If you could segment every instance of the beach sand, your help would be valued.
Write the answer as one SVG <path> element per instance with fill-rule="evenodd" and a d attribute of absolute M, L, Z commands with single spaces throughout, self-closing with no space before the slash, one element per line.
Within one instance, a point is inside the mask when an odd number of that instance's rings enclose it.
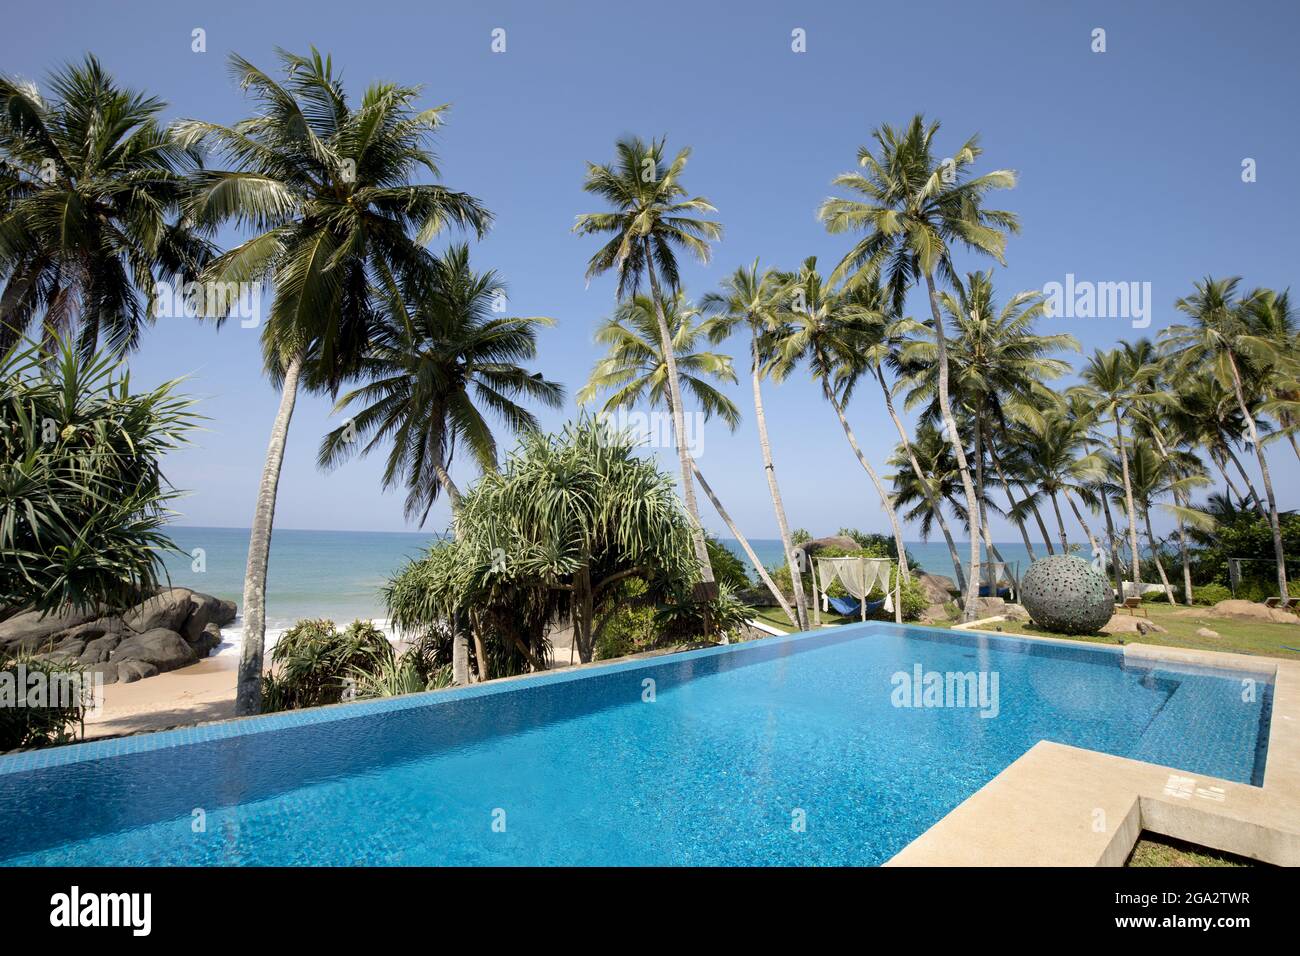
<path fill-rule="evenodd" d="M 233 718 L 238 655 L 210 657 L 193 665 L 130 683 L 115 683 L 103 687 L 103 701 L 97 713 L 86 716 L 85 740 L 161 730 L 173 727 Z"/>
<path fill-rule="evenodd" d="M 103 688 L 103 700 L 98 712 L 87 716 L 85 726 L 85 740 L 148 732 L 233 718 L 239 656 L 240 629 L 223 628 L 223 644 L 212 656 L 195 664 L 134 682 L 109 684 Z M 557 628 L 551 635 L 554 649 L 553 668 L 569 667 L 572 627 Z M 283 630 L 268 631 L 268 659 L 270 647 Z M 387 621 L 374 621 L 380 626 L 387 630 Z"/>

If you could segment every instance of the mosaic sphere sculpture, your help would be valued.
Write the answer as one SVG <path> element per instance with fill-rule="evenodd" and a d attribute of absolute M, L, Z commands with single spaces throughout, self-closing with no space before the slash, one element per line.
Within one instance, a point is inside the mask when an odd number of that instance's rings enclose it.
<path fill-rule="evenodd" d="M 1104 577 L 1084 559 L 1071 555 L 1055 555 L 1038 560 L 1031 564 L 1021 581 L 1020 595 L 1022 604 L 1034 622 L 1045 629 L 1071 634 L 1095 633 L 1111 619 L 1114 607 L 1113 594 Z"/>

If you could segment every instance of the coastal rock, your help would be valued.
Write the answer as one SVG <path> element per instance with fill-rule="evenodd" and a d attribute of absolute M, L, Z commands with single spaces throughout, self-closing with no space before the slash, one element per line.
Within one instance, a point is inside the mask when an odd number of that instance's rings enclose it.
<path fill-rule="evenodd" d="M 131 636 L 122 641 L 112 653 L 108 662 L 118 664 L 130 661 L 140 661 L 154 665 L 160 671 L 168 671 L 194 663 L 200 658 L 177 632 L 164 628 L 153 628 L 141 634 Z"/>
<path fill-rule="evenodd" d="M 113 651 L 123 639 L 122 633 L 108 633 L 88 641 L 78 659 L 79 663 L 86 665 L 92 665 L 106 662 Z"/>
<path fill-rule="evenodd" d="M 187 642 L 199 659 L 206 658 L 222 641 L 220 626 L 214 623 L 208 623 L 195 641 L 191 641 L 186 637 Z"/>
<path fill-rule="evenodd" d="M 814 555 L 819 551 L 829 548 L 851 551 L 857 550 L 860 546 L 853 538 L 843 535 L 833 535 L 820 538 L 815 538 L 796 546 L 809 555 Z"/>
<path fill-rule="evenodd" d="M 946 604 L 932 604 L 923 611 L 920 616 L 920 622 L 929 624 L 940 623 L 945 623 L 951 618 Z"/>
<path fill-rule="evenodd" d="M 1300 619 L 1295 614 L 1267 607 L 1260 603 L 1237 599 L 1229 599 L 1217 603 L 1204 613 L 1212 617 L 1296 624 L 1300 623 Z"/>
<path fill-rule="evenodd" d="M 973 603 L 975 614 L 975 619 L 983 619 L 995 616 L 1006 616 L 1008 604 L 1004 599 L 995 597 L 979 597 Z"/>
<path fill-rule="evenodd" d="M 1167 633 L 1167 629 L 1146 619 L 1127 614 L 1114 614 L 1108 622 L 1099 629 L 1102 633 L 1111 635 L 1130 634 Z"/>
<path fill-rule="evenodd" d="M 168 588 L 119 615 L 73 611 L 45 614 L 24 611 L 0 623 L 0 650 L 35 654 L 45 659 L 75 663 L 101 675 L 106 683 L 137 680 L 190 664 L 208 656 L 221 642 L 221 626 L 231 623 L 238 613 L 235 603 L 183 588 Z M 120 665 L 132 661 L 141 665 L 123 669 Z"/>
<path fill-rule="evenodd" d="M 0 623 L 0 647 L 12 650 L 34 651 L 50 644 L 53 636 L 99 617 L 97 611 L 68 611 L 46 614 L 36 611 L 22 612 Z"/>
<path fill-rule="evenodd" d="M 123 683 L 130 683 L 148 677 L 154 676 L 160 672 L 158 667 L 146 661 L 132 660 L 122 662 L 117 664 L 117 681 Z"/>
<path fill-rule="evenodd" d="M 179 631 L 195 608 L 194 592 L 186 588 L 171 588 L 160 592 L 123 614 L 122 619 L 128 629 L 138 633 L 161 628 L 172 631 Z"/>
<path fill-rule="evenodd" d="M 949 601 L 957 592 L 956 586 L 950 577 L 935 574 L 923 573 L 916 575 L 915 579 L 931 605 L 942 605 Z"/>
<path fill-rule="evenodd" d="M 86 668 L 86 674 L 98 675 L 104 684 L 112 684 L 118 682 L 118 665 L 106 661 Z"/>

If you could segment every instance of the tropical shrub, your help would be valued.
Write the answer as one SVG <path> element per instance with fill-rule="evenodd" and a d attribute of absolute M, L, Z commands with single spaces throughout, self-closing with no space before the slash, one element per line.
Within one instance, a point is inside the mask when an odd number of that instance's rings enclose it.
<path fill-rule="evenodd" d="M 1193 587 L 1193 600 L 1196 605 L 1214 605 L 1221 601 L 1232 599 L 1232 592 L 1227 586 L 1216 583 L 1211 583 Z"/>
<path fill-rule="evenodd" d="M 197 421 L 190 400 L 174 395 L 175 382 L 132 394 L 125 364 L 104 354 L 81 358 L 70 341 L 58 339 L 50 352 L 26 341 L 0 355 L 0 553 L 0 613 L 26 607 L 45 611 L 63 607 L 123 607 L 156 588 L 163 574 L 160 554 L 176 547 L 161 529 L 172 514 L 166 506 L 178 493 L 167 484 L 159 465 L 165 453 L 183 444 Z"/>
<path fill-rule="evenodd" d="M 721 586 L 725 585 L 734 591 L 743 591 L 753 586 L 745 564 L 736 554 L 724 545 L 715 536 L 706 536 L 706 546 L 716 582 Z"/>
<path fill-rule="evenodd" d="M 262 711 L 267 712 L 339 703 L 349 691 L 355 696 L 358 672 L 373 674 L 381 667 L 393 662 L 394 652 L 384 633 L 368 621 L 355 621 L 341 632 L 330 619 L 301 620 L 282 635 L 272 651 L 272 672 L 264 676 L 262 687 Z"/>
<path fill-rule="evenodd" d="M 0 753 L 18 749 L 36 748 L 72 742 L 84 727 L 83 722 L 88 700 L 83 691 L 89 692 L 89 685 L 83 682 L 83 671 L 77 664 L 36 658 L 26 654 L 0 653 Z M 45 690 L 41 699 L 30 693 L 25 678 L 20 685 L 19 677 L 43 674 Z M 59 677 L 69 679 L 66 686 L 74 691 L 66 694 L 51 693 L 59 688 Z"/>
<path fill-rule="evenodd" d="M 391 617 L 399 628 L 451 647 L 450 621 L 468 633 L 480 680 L 546 667 L 551 649 L 546 634 L 552 624 L 572 622 L 579 655 L 585 663 L 593 659 L 595 638 L 604 620 L 624 603 L 622 585 L 633 578 L 645 584 L 645 601 L 658 605 L 689 603 L 699 572 L 691 550 L 690 525 L 676 496 L 674 480 L 650 458 L 639 457 L 633 437 L 613 433 L 586 415 L 556 434 L 527 433 L 499 472 L 488 472 L 462 498 L 456 514 L 456 539 L 436 545 L 393 578 L 385 592 Z"/>
<path fill-rule="evenodd" d="M 704 639 L 709 640 L 730 639 L 738 637 L 752 615 L 752 610 L 737 598 L 736 594 L 725 584 L 719 586 L 718 596 L 708 601 L 680 599 L 663 604 L 656 611 L 654 621 L 661 643 L 678 643 Z"/>

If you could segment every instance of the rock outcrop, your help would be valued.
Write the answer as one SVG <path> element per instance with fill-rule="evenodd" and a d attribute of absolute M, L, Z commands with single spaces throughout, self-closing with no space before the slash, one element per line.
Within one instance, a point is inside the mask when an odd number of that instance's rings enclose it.
<path fill-rule="evenodd" d="M 168 588 L 118 615 L 71 611 L 43 615 L 38 612 L 22 612 L 0 623 L 0 652 L 31 654 L 40 658 L 78 664 L 102 676 L 106 683 L 135 681 L 191 664 L 208 656 L 221 642 L 221 627 L 231 623 L 238 612 L 234 603 L 184 588 Z"/>

